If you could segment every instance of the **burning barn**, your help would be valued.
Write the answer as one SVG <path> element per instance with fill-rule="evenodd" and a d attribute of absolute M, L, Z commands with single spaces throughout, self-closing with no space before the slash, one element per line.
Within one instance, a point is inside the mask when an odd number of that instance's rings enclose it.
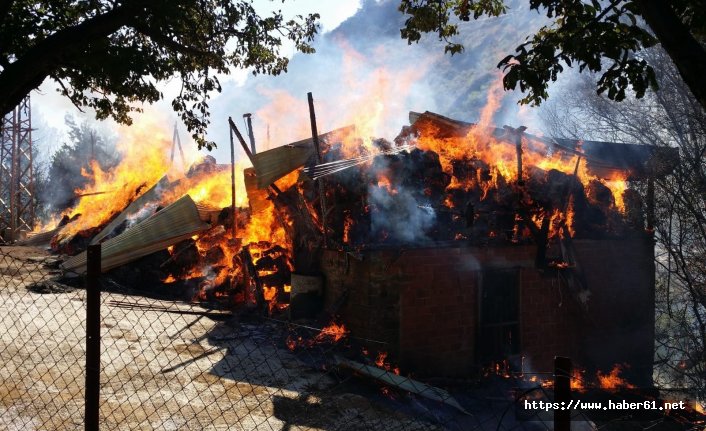
<path fill-rule="evenodd" d="M 182 175 L 163 175 L 170 168 L 160 158 L 142 154 L 133 161 L 124 161 L 109 175 L 96 166 L 94 178 L 76 207 L 66 213 L 61 225 L 28 241 L 50 241 L 54 250 L 71 256 L 62 265 L 67 272 L 85 272 L 87 244 L 103 243 L 103 269 L 115 280 L 195 301 L 208 301 L 228 308 L 242 307 L 272 314 L 287 313 L 292 320 L 325 312 L 338 318 L 354 336 L 371 344 L 369 348 L 388 353 L 402 368 L 420 375 L 468 376 L 498 364 L 522 371 L 549 371 L 554 355 L 566 355 L 584 368 L 608 370 L 616 363 L 630 364 L 627 374 L 635 384 L 651 384 L 654 335 L 654 254 L 651 234 L 653 179 L 668 172 L 675 154 L 644 146 L 545 138 L 524 133 L 524 129 L 465 123 L 427 112 L 410 114 L 410 122 L 393 141 L 363 138 L 350 126 L 267 151 L 253 154 L 232 122 L 231 127 L 254 166 L 236 173 L 244 181 L 231 192 L 231 168 L 207 158 Z"/>
<path fill-rule="evenodd" d="M 364 145 L 331 147 L 320 165 L 305 170 L 321 180 L 325 195 L 308 194 L 312 201 L 325 199 L 329 211 L 325 221 L 328 234 L 319 267 L 325 281 L 324 298 L 326 310 L 339 315 L 354 335 L 376 341 L 369 348 L 386 350 L 396 357 L 401 367 L 423 375 L 467 376 L 500 363 L 519 372 L 550 370 L 555 355 L 569 356 L 590 370 L 609 369 L 616 363 L 630 364 L 629 377 L 638 384 L 651 385 L 654 338 L 654 260 L 652 235 L 652 178 L 665 173 L 674 155 L 643 146 L 537 138 L 511 128 L 497 129 L 455 121 L 432 113 L 410 114 L 411 127 L 404 129 L 394 142 L 370 141 L 376 152 L 388 152 L 403 145 L 412 145 L 411 151 L 375 157 L 373 161 L 348 170 L 340 159 L 364 160 Z M 644 187 L 647 199 L 627 187 L 628 180 Z"/>

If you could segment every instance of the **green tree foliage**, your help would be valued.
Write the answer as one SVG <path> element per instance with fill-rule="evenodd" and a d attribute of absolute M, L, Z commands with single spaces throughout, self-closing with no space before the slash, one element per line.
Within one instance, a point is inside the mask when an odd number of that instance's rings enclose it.
<path fill-rule="evenodd" d="M 227 74 L 231 68 L 251 68 L 256 73 L 276 74 L 286 71 L 288 60 L 279 53 L 283 39 L 290 39 L 299 51 L 307 53 L 314 52 L 310 44 L 318 29 L 317 14 L 286 20 L 280 12 L 264 17 L 259 15 L 249 0 L 46 0 L 42 1 L 0 0 L 0 115 L 4 115 L 48 77 L 59 83 L 62 93 L 78 107 L 89 107 L 95 110 L 99 119 L 111 117 L 122 123 L 130 124 L 130 112 L 139 111 L 138 102 L 154 102 L 163 98 L 156 82 L 177 78 L 182 84 L 180 92 L 171 104 L 199 144 L 210 148 L 215 144 L 202 138 L 208 119 L 209 92 L 221 90 L 216 74 Z"/>
<path fill-rule="evenodd" d="M 567 0 L 529 0 L 529 8 L 545 14 L 550 21 L 531 36 L 511 54 L 502 59 L 497 66 L 505 72 L 504 85 L 506 89 L 520 88 L 526 95 L 520 102 L 538 105 L 548 97 L 547 88 L 566 67 L 578 67 L 579 71 L 600 72 L 597 84 L 598 93 L 607 93 L 609 98 L 620 101 L 626 97 L 626 91 L 631 90 L 640 98 L 648 88 L 657 89 L 654 67 L 640 54 L 642 50 L 659 42 L 672 59 L 684 80 L 700 104 L 706 108 L 706 52 L 702 44 L 706 35 L 706 10 L 702 1 L 626 0 L 599 1 Z M 446 43 L 445 51 L 452 54 L 463 52 L 463 45 L 453 40 L 459 33 L 459 23 L 474 18 L 499 16 L 507 13 L 509 6 L 505 0 L 401 0 L 400 11 L 408 15 L 400 35 L 410 43 L 419 41 L 423 33 L 436 32 Z"/>

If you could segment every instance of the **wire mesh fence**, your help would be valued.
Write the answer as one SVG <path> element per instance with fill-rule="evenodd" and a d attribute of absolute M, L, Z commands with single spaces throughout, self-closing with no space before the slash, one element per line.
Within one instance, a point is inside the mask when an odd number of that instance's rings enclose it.
<path fill-rule="evenodd" d="M 75 430 L 83 427 L 85 366 L 85 292 L 55 282 L 52 266 L 57 260 L 39 249 L 0 247 L 0 430 Z"/>
<path fill-rule="evenodd" d="M 115 290 L 103 294 L 102 387 L 101 423 L 109 429 L 234 429 L 261 430 L 308 429 L 336 430 L 383 429 L 397 430 L 468 429 L 452 427 L 455 407 L 444 406 L 439 400 L 414 399 L 383 390 L 384 385 L 355 378 L 353 372 L 340 366 L 344 356 L 350 347 L 315 329 L 257 316 L 237 316 L 227 312 L 172 301 L 129 295 Z"/>
<path fill-rule="evenodd" d="M 100 281 L 100 382 L 98 420 L 101 430 L 471 430 L 531 430 L 556 429 L 552 411 L 523 408 L 525 401 L 557 401 L 554 370 L 535 374 L 500 368 L 472 379 L 419 378 L 404 374 L 381 352 L 373 352 L 341 326 L 321 321 L 292 321 L 269 317 L 256 309 L 233 310 L 210 302 L 193 303 L 160 293 L 133 290 L 106 276 Z M 57 282 L 56 259 L 35 248 L 0 248 L 1 306 L 0 321 L 0 430 L 73 430 L 83 428 L 86 421 L 86 290 Z M 700 429 L 702 416 L 660 413 L 625 428 L 631 412 L 604 418 L 588 410 L 574 410 L 570 414 L 571 429 Z M 599 390 L 592 381 L 572 372 L 572 398 L 621 401 L 627 395 Z M 640 394 L 638 400 L 647 401 L 654 398 Z M 76 278 L 74 285 L 83 286 L 83 280 Z"/>

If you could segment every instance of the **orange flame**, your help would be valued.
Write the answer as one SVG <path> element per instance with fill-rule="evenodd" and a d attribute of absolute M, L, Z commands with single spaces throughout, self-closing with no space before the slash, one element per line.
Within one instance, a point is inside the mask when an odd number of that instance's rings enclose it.
<path fill-rule="evenodd" d="M 393 194 L 391 195 L 397 194 L 397 190 L 393 187 L 391 181 L 389 177 L 382 173 L 378 173 L 377 180 L 377 186 L 381 188 L 385 188 L 389 194 Z"/>
<path fill-rule="evenodd" d="M 607 374 L 605 374 L 600 371 L 598 371 L 596 375 L 599 383 L 599 385 L 602 389 L 611 390 L 615 390 L 623 388 L 630 389 L 636 388 L 635 386 L 629 383 L 624 379 L 619 376 L 623 372 L 623 367 L 619 364 L 615 364 L 612 370 Z"/>
<path fill-rule="evenodd" d="M 437 152 L 444 173 L 450 174 L 451 182 L 447 189 L 467 189 L 476 188 L 482 191 L 481 200 L 486 199 L 491 190 L 498 188 L 501 178 L 505 182 L 514 182 L 518 179 L 516 146 L 506 140 L 513 140 L 513 137 L 496 138 L 491 119 L 499 107 L 502 96 L 502 81 L 498 78 L 488 90 L 487 102 L 480 115 L 480 121 L 463 136 L 448 136 L 434 124 L 430 122 L 417 123 L 419 135 L 416 144 L 419 149 Z M 627 187 L 626 177 L 605 179 L 597 177 L 589 172 L 587 164 L 576 155 L 568 155 L 550 148 L 544 141 L 532 139 L 527 135 L 523 135 L 522 144 L 523 180 L 527 179 L 530 171 L 529 167 L 537 167 L 545 172 L 554 169 L 572 176 L 576 171 L 576 176 L 580 183 L 586 186 L 593 180 L 600 182 L 613 192 L 616 210 L 624 212 L 623 193 Z M 555 227 L 554 235 L 560 234 L 556 227 L 559 221 L 566 224 L 569 234 L 573 236 L 575 232 L 573 227 L 574 215 L 573 202 L 569 202 L 567 214 L 563 214 L 563 209 L 551 214 Z M 454 175 L 453 163 L 462 160 L 473 166 L 475 160 L 486 169 L 477 169 L 475 174 L 463 180 Z"/>
<path fill-rule="evenodd" d="M 81 216 L 63 228 L 59 239 L 71 237 L 81 231 L 103 225 L 115 214 L 120 211 L 134 199 L 152 186 L 169 171 L 168 149 L 172 143 L 165 130 L 157 126 L 150 117 L 145 117 L 130 127 L 121 128 L 121 138 L 116 147 L 122 158 L 118 166 L 105 172 L 95 160 L 90 163 L 90 172 L 82 167 L 82 175 L 91 180 L 84 188 L 74 191 L 78 194 L 88 195 L 81 198 L 76 206 L 63 214 L 72 217 L 81 214 Z"/>
<path fill-rule="evenodd" d="M 574 390 L 579 392 L 583 392 L 586 390 L 584 384 L 584 376 L 585 370 L 573 369 L 571 378 L 570 379 L 570 386 L 571 390 Z"/>
<path fill-rule="evenodd" d="M 395 375 L 400 375 L 400 371 L 399 367 L 392 367 L 389 361 L 386 360 L 388 355 L 387 352 L 379 352 L 376 358 L 375 363 L 377 367 L 385 369 L 387 371 L 392 371 Z"/>
<path fill-rule="evenodd" d="M 350 240 L 350 231 L 353 225 L 353 220 L 350 216 L 350 214 L 346 214 L 345 218 L 344 219 L 343 242 L 344 244 L 348 244 Z"/>
<path fill-rule="evenodd" d="M 374 61 L 359 52 L 348 42 L 339 38 L 336 42 L 340 45 L 343 56 L 341 62 L 337 65 L 338 75 L 341 81 L 335 98 L 329 95 L 315 99 L 319 131 L 331 130 L 342 126 L 355 125 L 354 129 L 335 137 L 333 141 L 342 143 L 341 151 L 344 158 L 350 158 L 379 151 L 372 144 L 372 136 L 389 136 L 397 130 L 388 129 L 391 125 L 398 124 L 397 118 L 407 113 L 406 106 L 396 101 L 404 101 L 407 96 L 412 94 L 413 85 L 423 76 L 434 60 L 408 66 L 394 70 L 382 61 Z M 299 96 L 295 96 L 281 90 L 258 88 L 258 92 L 270 102 L 255 114 L 259 122 L 279 126 L 269 128 L 263 127 L 258 130 L 257 142 L 263 142 L 269 148 L 280 146 L 297 140 L 311 137 L 306 101 Z M 378 59 L 385 59 L 387 47 L 382 46 L 378 48 Z"/>
<path fill-rule="evenodd" d="M 338 342 L 346 336 L 349 332 L 343 324 L 332 323 L 328 326 L 323 328 L 320 332 L 314 339 L 315 342 L 321 342 L 329 340 L 334 343 Z"/>

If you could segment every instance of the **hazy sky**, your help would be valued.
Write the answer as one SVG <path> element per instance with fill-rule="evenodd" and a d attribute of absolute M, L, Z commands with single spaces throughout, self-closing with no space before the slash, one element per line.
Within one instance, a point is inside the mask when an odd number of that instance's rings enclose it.
<path fill-rule="evenodd" d="M 419 44 L 408 45 L 399 35 L 405 18 L 397 11 L 398 0 L 260 0 L 254 0 L 260 14 L 269 15 L 271 10 L 281 9 L 285 18 L 317 12 L 320 16 L 321 29 L 314 43 L 317 53 L 310 55 L 296 55 L 289 64 L 288 72 L 275 77 L 254 76 L 248 70 L 235 70 L 229 75 L 220 77 L 223 93 L 213 93 L 210 103 L 211 123 L 207 131 L 207 139 L 217 142 L 218 148 L 211 153 L 220 163 L 230 162 L 227 118 L 231 115 L 239 127 L 243 124 L 242 113 L 254 113 L 254 128 L 259 151 L 301 139 L 310 135 L 306 92 L 314 93 L 319 130 L 323 132 L 351 124 L 366 126 L 367 136 L 392 139 L 408 121 L 408 111 L 433 111 L 467 121 L 475 121 L 485 101 L 487 88 L 501 76 L 495 65 L 510 50 L 521 43 L 527 34 L 522 29 L 538 15 L 517 9 L 502 17 L 464 24 L 467 50 L 461 55 L 452 57 L 443 55 L 443 43 L 433 35 L 426 35 Z M 36 135 L 43 153 L 49 156 L 65 139 L 65 115 L 72 114 L 79 120 L 95 118 L 91 112 L 81 113 L 56 92 L 53 81 L 46 81 L 32 96 Z M 181 87 L 178 79 L 159 84 L 165 100 L 143 108 L 148 115 L 133 114 L 135 121 L 149 116 L 164 128 L 163 133 L 170 135 L 177 117 L 169 104 Z M 514 102 L 518 98 L 507 92 L 504 106 L 495 120 L 532 126 L 533 120 L 526 109 L 518 110 Z M 195 147 L 185 127 L 179 124 L 181 140 L 185 146 Z M 294 53 L 293 46 L 285 41 L 282 54 L 291 57 Z M 113 122 L 105 120 L 100 126 L 110 130 Z M 238 158 L 245 157 L 238 147 Z"/>
<path fill-rule="evenodd" d="M 75 116 L 78 120 L 85 118 L 90 120 L 94 119 L 93 114 L 87 110 L 83 113 L 76 109 L 68 100 L 57 93 L 55 83 L 48 79 L 31 95 L 34 117 L 34 127 L 40 127 L 45 130 L 38 130 L 35 134 L 40 138 L 38 143 L 41 147 L 43 155 L 47 155 L 55 150 L 63 141 L 66 130 L 64 118 L 68 114 Z M 342 22 L 357 12 L 360 7 L 360 0 L 288 0 L 283 3 L 278 0 L 254 0 L 256 7 L 263 15 L 272 10 L 281 10 L 285 17 L 292 17 L 299 14 L 304 15 L 316 12 L 320 14 L 321 35 L 335 29 Z M 163 84 L 162 89 L 166 98 L 154 108 L 163 115 L 170 128 L 177 118 L 170 108 L 170 95 L 177 91 L 179 83 L 175 81 Z M 248 70 L 234 70 L 232 74 L 223 78 L 224 82 L 233 81 L 238 85 L 242 84 L 249 75 Z M 292 45 L 285 42 L 283 54 L 290 57 L 294 50 Z M 180 127 L 180 135 L 183 142 L 188 140 L 188 135 L 184 127 Z M 220 113 L 212 111 L 212 118 L 219 118 Z M 106 121 L 104 126 L 108 128 L 112 127 L 111 121 Z"/>

